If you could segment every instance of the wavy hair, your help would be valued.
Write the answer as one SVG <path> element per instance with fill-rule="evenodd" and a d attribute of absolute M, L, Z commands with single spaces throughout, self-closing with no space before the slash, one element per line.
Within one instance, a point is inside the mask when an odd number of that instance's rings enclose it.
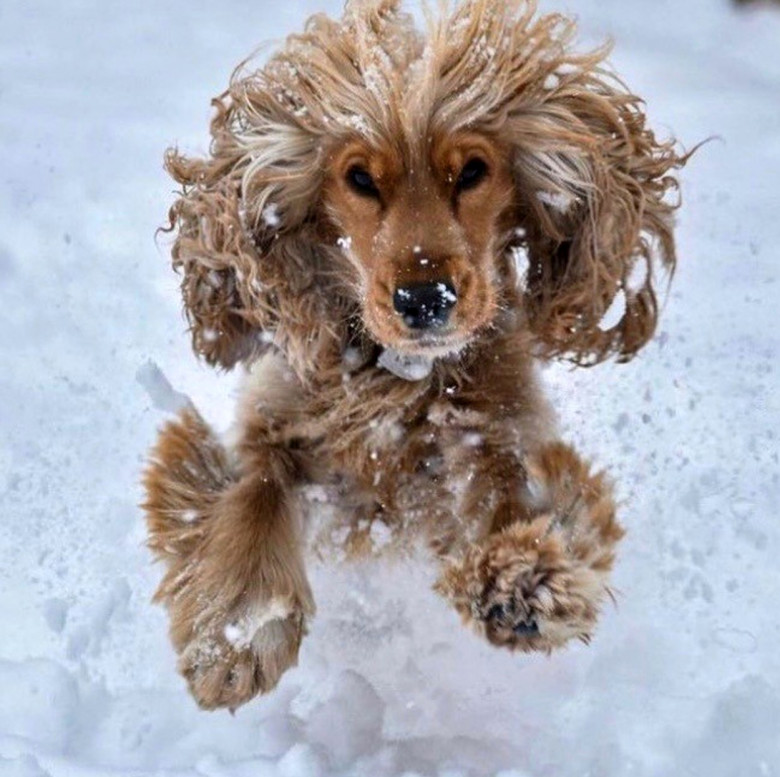
<path fill-rule="evenodd" d="M 674 269 L 673 213 L 677 206 L 675 170 L 687 161 L 673 140 L 659 141 L 647 126 L 642 102 L 605 66 L 608 46 L 583 55 L 573 52 L 574 22 L 560 15 L 537 15 L 535 0 L 469 0 L 427 15 L 427 26 L 419 31 L 398 0 L 349 0 L 339 22 L 317 14 L 258 70 L 244 63 L 232 75 L 228 89 L 214 101 L 210 152 L 205 158 L 190 158 L 171 148 L 166 155 L 166 168 L 182 188 L 169 213 L 169 229 L 174 231 L 173 264 L 182 277 L 182 293 L 195 351 L 210 363 L 228 368 L 259 353 L 270 341 L 283 350 L 300 375 L 315 369 L 321 351 L 344 339 L 347 323 L 359 308 L 343 277 L 343 259 L 328 235 L 328 215 L 320 204 L 325 162 L 332 150 L 355 136 L 368 143 L 411 149 L 440 132 L 483 131 L 504 140 L 513 150 L 517 196 L 516 229 L 503 247 L 527 252 L 528 265 L 519 299 L 540 354 L 592 365 L 613 355 L 626 361 L 652 337 L 657 317 L 656 284 Z M 619 294 L 624 306 L 618 322 L 607 327 L 603 319 Z"/>

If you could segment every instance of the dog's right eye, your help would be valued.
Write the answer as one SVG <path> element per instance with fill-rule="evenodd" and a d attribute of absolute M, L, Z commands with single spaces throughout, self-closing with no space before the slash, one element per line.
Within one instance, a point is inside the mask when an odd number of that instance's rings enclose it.
<path fill-rule="evenodd" d="M 357 193 L 367 197 L 379 198 L 379 191 L 371 175 L 363 168 L 359 166 L 352 166 L 347 173 L 347 180 L 350 185 Z"/>

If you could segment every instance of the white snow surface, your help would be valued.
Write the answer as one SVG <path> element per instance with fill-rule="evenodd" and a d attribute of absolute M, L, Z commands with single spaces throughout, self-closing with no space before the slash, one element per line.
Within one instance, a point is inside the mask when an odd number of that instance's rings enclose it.
<path fill-rule="evenodd" d="M 177 674 L 164 613 L 149 602 L 161 573 L 145 548 L 139 477 L 147 450 L 170 410 L 189 396 L 220 429 L 230 422 L 235 382 L 198 364 L 191 355 L 164 235 L 154 242 L 175 188 L 161 168 L 162 152 L 172 142 L 193 153 L 206 150 L 210 98 L 223 90 L 233 66 L 260 42 L 281 39 L 314 10 L 339 11 L 334 0 L 116 3 L 19 0 L 0 4 L 0 640 L 0 775 L 4 777 L 394 777 L 585 777 L 761 777 L 780 774 L 780 649 L 778 498 L 778 252 L 780 229 L 780 10 L 761 3 L 739 12 L 724 0 L 563 0 L 556 7 L 579 15 L 585 45 L 615 37 L 614 65 L 647 103 L 652 122 L 662 135 L 674 131 L 689 147 L 711 135 L 683 175 L 685 205 L 679 216 L 679 265 L 656 340 L 632 364 L 573 371 L 559 365 L 544 371 L 567 437 L 615 475 L 628 531 L 616 572 L 617 608 L 608 608 L 591 647 L 577 645 L 548 659 L 500 653 L 467 632 L 429 589 L 431 569 L 421 562 L 312 567 L 318 611 L 295 668 L 274 693 L 231 714 L 199 712 Z"/>

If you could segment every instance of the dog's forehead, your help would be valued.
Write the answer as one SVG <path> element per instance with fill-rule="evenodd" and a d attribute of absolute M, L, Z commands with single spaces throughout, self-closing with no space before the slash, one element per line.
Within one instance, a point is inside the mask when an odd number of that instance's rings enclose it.
<path fill-rule="evenodd" d="M 349 2 L 344 17 L 339 23 L 319 15 L 308 22 L 305 34 L 289 39 L 285 49 L 266 66 L 267 85 L 274 99 L 293 112 L 302 125 L 312 124 L 331 135 L 340 128 L 373 139 L 381 136 L 405 139 L 405 148 L 419 155 L 419 143 L 435 132 L 448 133 L 494 121 L 509 97 L 516 99 L 527 83 L 540 83 L 555 65 L 563 49 L 554 42 L 555 35 L 544 17 L 534 22 L 529 3 L 516 0 L 465 0 L 449 14 L 443 6 L 438 16 L 430 16 L 422 28 L 392 0 Z"/>
<path fill-rule="evenodd" d="M 384 27 L 385 36 L 377 37 L 373 45 L 361 49 L 360 74 L 365 88 L 384 108 L 383 126 L 393 125 L 397 137 L 404 137 L 406 151 L 413 155 L 425 154 L 426 140 L 429 145 L 433 133 L 453 132 L 476 123 L 475 119 L 490 108 L 489 85 L 499 79 L 503 63 L 498 48 L 490 43 L 487 30 L 478 31 L 466 23 L 471 17 L 447 18 L 442 16 L 424 32 L 406 22 L 398 27 Z M 484 3 L 473 2 L 473 13 Z M 392 57 L 389 51 L 393 46 L 397 47 Z"/>

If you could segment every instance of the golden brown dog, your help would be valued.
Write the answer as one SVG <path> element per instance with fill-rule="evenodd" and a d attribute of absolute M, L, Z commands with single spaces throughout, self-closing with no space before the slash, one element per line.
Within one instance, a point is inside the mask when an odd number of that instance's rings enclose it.
<path fill-rule="evenodd" d="M 150 545 L 168 567 L 157 596 L 170 613 L 172 639 L 193 695 L 204 708 L 235 707 L 272 688 L 295 659 L 314 605 L 303 562 L 306 529 L 318 543 L 337 542 L 352 555 L 425 543 L 441 566 L 436 590 L 490 643 L 522 651 L 548 651 L 594 631 L 620 535 L 610 486 L 559 439 L 534 374 L 534 360 L 563 357 L 587 366 L 613 356 L 626 361 L 650 339 L 656 324 L 655 276 L 675 266 L 672 220 L 677 170 L 687 159 L 648 130 L 641 104 L 604 65 L 605 49 L 582 55 L 572 52 L 573 22 L 556 15 L 538 16 L 531 0 L 467 0 L 417 29 L 395 0 L 348 1 L 342 21 L 315 15 L 261 70 L 237 70 L 227 91 L 215 100 L 211 152 L 201 160 L 169 151 L 166 167 L 183 188 L 170 213 L 174 266 L 179 271 L 195 351 L 213 365 L 249 368 L 232 445 L 224 447 L 191 407 L 163 430 L 145 477 Z M 607 326 L 603 318 L 618 294 L 625 308 L 618 322 Z M 320 503 L 311 504 L 312 485 L 332 503 L 325 526 Z"/>

